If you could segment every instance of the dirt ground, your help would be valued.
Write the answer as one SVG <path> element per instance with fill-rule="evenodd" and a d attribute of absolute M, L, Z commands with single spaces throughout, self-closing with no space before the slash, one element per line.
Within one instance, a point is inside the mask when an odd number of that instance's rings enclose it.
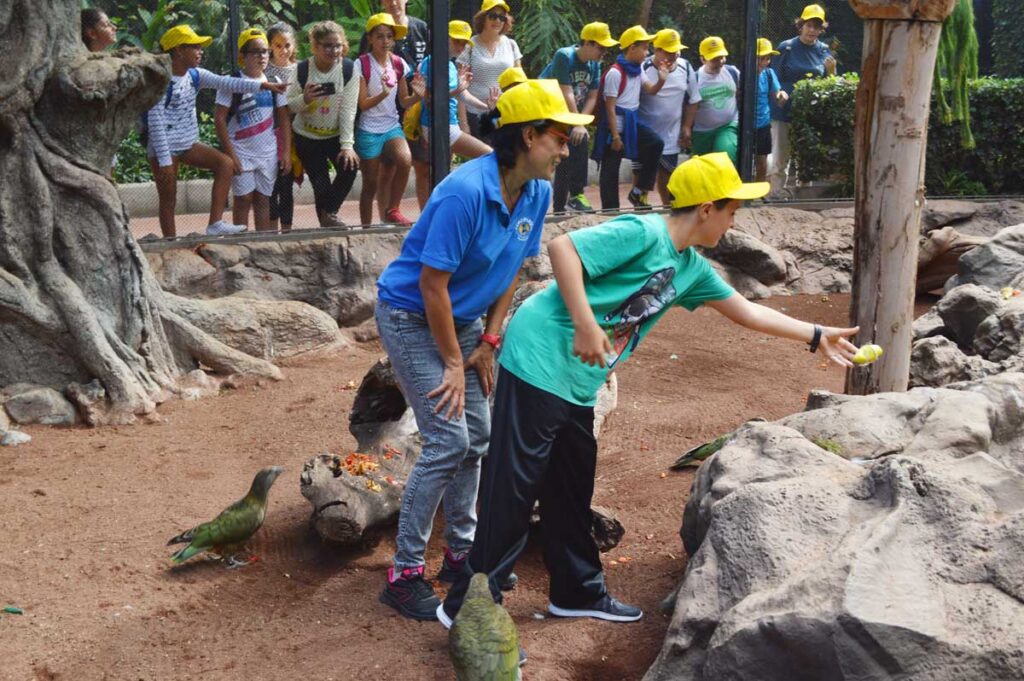
<path fill-rule="evenodd" d="M 0 450 L 0 605 L 24 608 L 24 615 L 0 615 L 0 676 L 4 679 L 452 679 L 442 625 L 405 620 L 376 600 L 395 544 L 390 533 L 374 548 L 344 551 L 322 543 L 308 527 L 310 508 L 298 489 L 303 462 L 319 452 L 348 453 L 355 447 L 346 420 L 355 393 L 345 384 L 358 381 L 382 352 L 372 343 L 353 347 L 335 357 L 295 362 L 285 368 L 286 379 L 195 402 L 174 401 L 161 407 L 165 423 L 100 429 L 28 427 L 32 443 Z M 595 503 L 614 509 L 627 530 L 623 543 L 603 557 L 611 590 L 622 600 L 640 605 L 647 615 L 635 625 L 544 618 L 547 580 L 540 555 L 533 542 L 516 569 L 521 582 L 505 601 L 529 653 L 525 680 L 639 679 L 657 655 L 669 620 L 657 607 L 681 577 L 687 561 L 677 532 L 694 473 L 666 471 L 686 448 L 712 438 L 755 416 L 774 419 L 801 409 L 809 389 L 843 390 L 843 371 L 825 367 L 799 343 L 767 338 L 734 326 L 710 310 L 672 310 L 621 370 L 619 404 L 602 433 Z M 262 560 L 237 571 L 203 560 L 170 570 L 168 538 L 214 515 L 245 492 L 256 469 L 276 463 L 287 468 L 271 492 L 267 521 L 251 545 Z M 774 298 L 769 305 L 824 324 L 845 324 L 849 296 Z M 442 546 L 434 540 L 428 554 L 428 575 L 439 570 Z"/>

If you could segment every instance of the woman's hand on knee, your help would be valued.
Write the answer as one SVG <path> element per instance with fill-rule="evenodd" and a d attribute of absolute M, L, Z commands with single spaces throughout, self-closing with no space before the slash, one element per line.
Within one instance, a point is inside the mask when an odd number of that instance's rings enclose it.
<path fill-rule="evenodd" d="M 434 411 L 439 414 L 444 411 L 444 418 L 449 421 L 453 418 L 461 418 L 464 412 L 465 398 L 465 374 L 462 364 L 454 366 L 446 366 L 443 375 L 442 383 L 427 395 L 428 398 L 440 397 Z"/>
<path fill-rule="evenodd" d="M 485 396 L 489 396 L 493 388 L 494 380 L 494 347 L 487 343 L 481 342 L 466 361 L 464 367 L 465 371 L 471 370 L 475 369 L 479 377 L 481 387 Z"/>

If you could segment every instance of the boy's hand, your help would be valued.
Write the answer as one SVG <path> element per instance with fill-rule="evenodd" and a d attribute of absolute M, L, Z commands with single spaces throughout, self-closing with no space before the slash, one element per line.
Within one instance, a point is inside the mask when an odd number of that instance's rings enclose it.
<path fill-rule="evenodd" d="M 776 95 L 776 100 L 778 105 L 782 106 L 789 100 L 789 96 L 787 94 L 784 90 L 779 90 Z"/>
<path fill-rule="evenodd" d="M 481 342 L 471 354 L 464 364 L 464 370 L 475 369 L 479 377 L 481 387 L 485 396 L 489 396 L 493 388 L 494 380 L 494 347 L 485 342 Z"/>
<path fill-rule="evenodd" d="M 831 55 L 826 57 L 824 63 L 824 67 L 827 75 L 834 76 L 836 72 L 836 68 L 837 64 L 836 59 Z"/>
<path fill-rule="evenodd" d="M 577 329 L 574 334 L 573 347 L 573 354 L 586 364 L 594 366 L 606 367 L 606 355 L 612 352 L 613 348 L 604 330 L 595 322 L 582 329 Z"/>
<path fill-rule="evenodd" d="M 341 168 L 354 170 L 358 168 L 359 164 L 359 158 L 353 150 L 349 149 L 344 149 L 339 154 L 336 160 L 336 169 Z"/>
<path fill-rule="evenodd" d="M 611 144 L 611 148 L 615 151 L 620 151 L 623 149 L 624 145 L 622 140 L 620 136 L 616 136 L 612 138 Z"/>
<path fill-rule="evenodd" d="M 684 126 L 680 128 L 679 144 L 682 149 L 690 149 L 692 142 L 692 129 Z"/>
<path fill-rule="evenodd" d="M 242 163 L 239 159 L 236 154 L 231 154 L 230 158 L 231 158 L 233 165 L 233 174 L 238 177 L 243 171 Z"/>
<path fill-rule="evenodd" d="M 422 73 L 418 73 L 410 80 L 410 86 L 413 93 L 421 99 L 426 99 L 426 82 Z"/>
<path fill-rule="evenodd" d="M 292 163 L 291 159 L 290 154 L 279 160 L 279 167 L 280 173 L 278 174 L 285 175 L 290 174 L 292 169 Z"/>
<path fill-rule="evenodd" d="M 445 410 L 444 418 L 449 421 L 454 417 L 460 419 L 464 412 L 465 390 L 465 373 L 462 365 L 451 366 L 446 364 L 443 375 L 442 383 L 432 391 L 427 394 L 427 398 L 441 396 L 434 410 L 435 413 L 440 413 Z"/>
<path fill-rule="evenodd" d="M 847 367 L 854 367 L 852 359 L 858 348 L 846 339 L 859 331 L 859 327 L 846 328 L 830 327 L 823 327 L 819 348 L 824 356 L 829 360 L 840 366 Z"/>
<path fill-rule="evenodd" d="M 261 85 L 261 89 L 266 90 L 270 90 L 278 94 L 283 94 L 287 91 L 288 83 L 284 82 L 277 83 L 263 82 Z"/>

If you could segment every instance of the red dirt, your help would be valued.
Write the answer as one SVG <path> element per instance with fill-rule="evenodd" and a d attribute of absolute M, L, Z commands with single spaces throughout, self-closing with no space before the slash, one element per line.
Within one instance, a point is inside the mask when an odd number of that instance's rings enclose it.
<path fill-rule="evenodd" d="M 349 453 L 355 442 L 347 431 L 347 413 L 355 393 L 345 384 L 358 381 L 382 352 L 376 344 L 365 344 L 326 359 L 298 361 L 285 368 L 286 379 L 195 402 L 171 402 L 160 408 L 165 424 L 90 429 L 26 428 L 34 439 L 29 445 L 0 449 L 0 526 L 6 544 L 0 555 L 0 604 L 23 607 L 24 615 L 0 615 L 0 677 L 7 679 L 452 679 L 441 625 L 407 621 L 376 601 L 394 546 L 390 531 L 375 548 L 342 551 L 321 542 L 308 527 L 310 508 L 299 492 L 298 478 L 303 462 L 318 452 Z M 633 625 L 534 618 L 545 608 L 547 579 L 539 553 L 533 543 L 517 566 L 520 584 L 506 601 L 530 656 L 524 679 L 639 679 L 657 655 L 669 620 L 657 606 L 682 576 L 686 563 L 677 530 L 694 473 L 666 471 L 683 450 L 732 429 L 750 417 L 777 418 L 801 409 L 810 388 L 843 389 L 843 371 L 825 367 L 800 344 L 764 337 L 734 326 L 710 310 L 673 310 L 620 371 L 619 405 L 603 431 L 595 502 L 614 510 L 627 529 L 622 544 L 604 557 L 610 588 L 619 598 L 645 608 L 645 619 Z M 237 571 L 204 560 L 169 570 L 167 539 L 199 521 L 207 520 L 245 492 L 255 471 L 273 463 L 288 468 L 271 492 L 267 521 L 251 545 L 262 560 Z M 849 295 L 782 297 L 768 303 L 800 317 L 837 325 L 845 322 Z M 439 569 L 441 546 L 435 538 L 429 550 L 428 575 Z"/>

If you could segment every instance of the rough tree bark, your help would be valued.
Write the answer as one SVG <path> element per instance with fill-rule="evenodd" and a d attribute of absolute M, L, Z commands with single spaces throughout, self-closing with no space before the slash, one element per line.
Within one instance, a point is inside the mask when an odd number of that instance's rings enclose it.
<path fill-rule="evenodd" d="M 0 386 L 20 381 L 60 388 L 97 379 L 103 384 L 107 406 L 104 421 L 129 422 L 175 392 L 180 376 L 201 366 L 223 373 L 245 373 L 277 378 L 280 372 L 271 364 L 233 350 L 193 326 L 161 290 L 128 228 L 128 217 L 108 173 L 113 154 L 140 114 L 157 101 L 169 80 L 167 58 L 131 50 L 91 56 L 80 42 L 78 0 L 0 0 L 0 40 L 4 46 L 0 63 L 0 219 Z"/>
<path fill-rule="evenodd" d="M 923 179 L 932 79 L 943 20 L 952 10 L 955 0 L 851 0 L 851 5 L 865 22 L 863 66 L 856 104 L 855 160 L 855 218 L 854 271 L 850 318 L 861 327 L 858 341 L 879 343 L 886 349 L 882 359 L 872 365 L 847 373 L 846 390 L 853 395 L 887 391 L 905 391 L 908 386 L 920 218 L 924 199 Z"/>

